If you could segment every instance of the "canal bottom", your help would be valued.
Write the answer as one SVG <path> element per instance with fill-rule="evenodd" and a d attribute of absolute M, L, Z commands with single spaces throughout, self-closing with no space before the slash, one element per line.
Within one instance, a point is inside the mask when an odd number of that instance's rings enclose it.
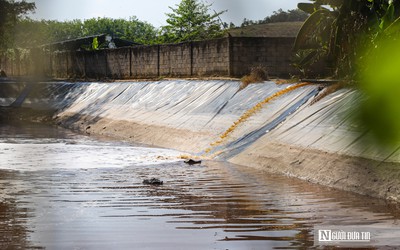
<path fill-rule="evenodd" d="M 314 225 L 388 226 L 397 225 L 400 211 L 397 207 L 383 201 L 307 183 L 294 179 L 263 173 L 257 170 L 221 162 L 206 161 L 199 165 L 188 166 L 179 159 L 181 152 L 114 141 L 77 134 L 67 130 L 39 124 L 18 123 L 0 125 L 0 249 L 30 248 L 63 249 L 308 249 L 314 246 Z M 143 185 L 143 179 L 160 178 L 165 183 L 160 186 Z"/>

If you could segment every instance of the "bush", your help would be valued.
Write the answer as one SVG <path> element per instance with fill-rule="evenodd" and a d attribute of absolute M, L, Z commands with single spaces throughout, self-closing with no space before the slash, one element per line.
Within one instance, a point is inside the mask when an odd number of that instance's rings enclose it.
<path fill-rule="evenodd" d="M 247 76 L 242 77 L 241 81 L 242 83 L 240 87 L 240 89 L 243 89 L 252 83 L 260 83 L 268 80 L 268 73 L 266 67 L 262 66 L 256 66 L 252 68 L 251 69 L 250 75 L 245 75 Z"/>

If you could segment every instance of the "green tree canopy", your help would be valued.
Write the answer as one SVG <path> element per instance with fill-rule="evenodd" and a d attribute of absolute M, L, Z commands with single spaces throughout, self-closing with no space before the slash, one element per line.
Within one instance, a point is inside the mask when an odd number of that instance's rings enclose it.
<path fill-rule="evenodd" d="M 306 21 L 298 34 L 294 48 L 297 53 L 297 65 L 301 68 L 305 69 L 317 62 L 323 60 L 327 62 L 333 70 L 336 77 L 343 77 L 354 78 L 357 72 L 357 64 L 360 58 L 368 54 L 367 50 L 376 47 L 377 41 L 383 37 L 389 38 L 391 34 L 398 33 L 400 29 L 400 1 L 392 0 L 310 0 L 310 2 L 299 3 L 298 7 L 311 15 Z"/>
<path fill-rule="evenodd" d="M 248 25 L 263 24 L 281 22 L 289 22 L 304 21 L 308 18 L 309 14 L 299 9 L 294 9 L 285 11 L 281 9 L 277 10 L 279 11 L 274 11 L 272 15 L 266 17 L 262 20 L 256 21 L 249 20 L 246 18 L 242 21 L 241 27 L 250 26 Z"/>
<path fill-rule="evenodd" d="M 129 40 L 135 42 L 145 44 L 149 44 L 153 43 L 156 39 L 157 32 L 155 28 L 150 24 L 139 20 L 134 16 L 127 20 L 123 19 L 97 18 L 88 19 L 83 22 L 82 35 L 85 36 L 100 34 L 106 34 L 123 39 Z"/>
<path fill-rule="evenodd" d="M 198 40 L 210 39 L 222 36 L 223 32 L 222 23 L 219 16 L 226 11 L 216 12 L 210 15 L 211 9 L 210 10 L 211 5 L 207 5 L 197 0 L 182 0 L 180 4 L 178 4 L 176 8 L 169 7 L 173 12 L 167 14 L 167 20 L 168 25 L 164 26 L 161 31 L 161 42 L 168 43 L 174 43 Z"/>
<path fill-rule="evenodd" d="M 21 20 L 17 23 L 15 35 L 17 47 L 27 48 L 49 43 L 79 38 L 94 35 L 105 34 L 143 44 L 151 44 L 156 41 L 157 31 L 151 24 L 139 20 L 135 17 L 132 17 L 128 20 L 122 19 L 100 18 L 94 18 L 82 21 L 80 20 L 64 21 L 64 22 L 48 20 L 37 21 L 28 19 Z"/>
<path fill-rule="evenodd" d="M 400 103 L 399 99 L 400 85 L 400 0 L 313 0 L 297 5 L 301 9 L 311 14 L 305 22 L 298 34 L 294 47 L 300 60 L 299 67 L 307 68 L 315 62 L 325 61 L 329 63 L 333 70 L 334 76 L 355 84 L 364 94 L 359 102 L 356 114 L 360 120 L 360 124 L 350 126 L 358 127 L 372 135 L 370 142 L 379 142 L 379 152 L 383 152 L 381 145 L 386 149 L 398 150 L 400 139 Z"/>
<path fill-rule="evenodd" d="M 14 32 L 15 26 L 18 20 L 22 19 L 27 14 L 35 10 L 35 3 L 29 3 L 25 1 L 16 2 L 12 0 L 0 0 L 0 50 L 4 50 L 14 47 Z"/>

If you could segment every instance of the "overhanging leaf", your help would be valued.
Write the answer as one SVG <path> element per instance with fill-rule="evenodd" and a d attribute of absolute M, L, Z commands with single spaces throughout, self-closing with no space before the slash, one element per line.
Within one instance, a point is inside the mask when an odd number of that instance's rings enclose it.
<path fill-rule="evenodd" d="M 314 4 L 310 3 L 298 3 L 297 8 L 305 12 L 310 14 L 314 13 L 315 9 L 315 8 Z"/>
<path fill-rule="evenodd" d="M 382 29 L 386 29 L 392 22 L 394 18 L 394 12 L 395 12 L 393 3 L 391 3 L 388 7 L 386 12 L 382 19 L 382 20 L 379 26 Z"/>
<path fill-rule="evenodd" d="M 344 0 L 317 0 L 316 3 L 316 4 L 321 5 L 331 5 L 329 6 L 334 7 L 336 8 L 341 7 L 344 2 Z M 350 0 L 345 0 L 348 1 Z"/>
<path fill-rule="evenodd" d="M 327 18 L 331 15 L 330 11 L 325 9 L 319 9 L 309 16 L 302 26 L 296 38 L 296 40 L 294 46 L 294 50 L 296 51 L 300 49 L 306 49 L 307 47 L 308 41 L 310 37 L 310 34 L 313 34 L 316 29 L 317 25 L 323 20 Z"/>
<path fill-rule="evenodd" d="M 383 34 L 386 36 L 390 36 L 400 32 L 400 17 L 395 20 L 385 29 Z"/>
<path fill-rule="evenodd" d="M 314 51 L 309 51 L 311 52 L 304 57 L 302 59 L 299 64 L 305 66 L 305 65 L 309 65 L 313 63 L 318 54 L 318 51 L 316 50 L 312 50 Z"/>

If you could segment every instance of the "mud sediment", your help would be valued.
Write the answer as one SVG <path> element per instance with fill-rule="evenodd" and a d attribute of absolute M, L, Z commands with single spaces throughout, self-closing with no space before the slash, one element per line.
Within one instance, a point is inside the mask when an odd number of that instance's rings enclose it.
<path fill-rule="evenodd" d="M 400 178 L 399 163 L 385 162 L 359 157 L 329 153 L 319 150 L 302 148 L 290 145 L 286 145 L 270 142 L 266 144 L 258 142 L 241 154 L 229 160 L 233 163 L 261 169 L 268 173 L 284 174 L 284 175 L 301 179 L 305 181 L 335 188 L 373 197 L 381 198 L 392 201 L 400 202 Z"/>
<path fill-rule="evenodd" d="M 0 107 L 0 122 L 4 123 L 7 122 L 31 122 L 50 123 L 48 124 L 53 123 L 53 116 L 56 111 L 54 110 L 38 110 L 26 107 Z"/>

